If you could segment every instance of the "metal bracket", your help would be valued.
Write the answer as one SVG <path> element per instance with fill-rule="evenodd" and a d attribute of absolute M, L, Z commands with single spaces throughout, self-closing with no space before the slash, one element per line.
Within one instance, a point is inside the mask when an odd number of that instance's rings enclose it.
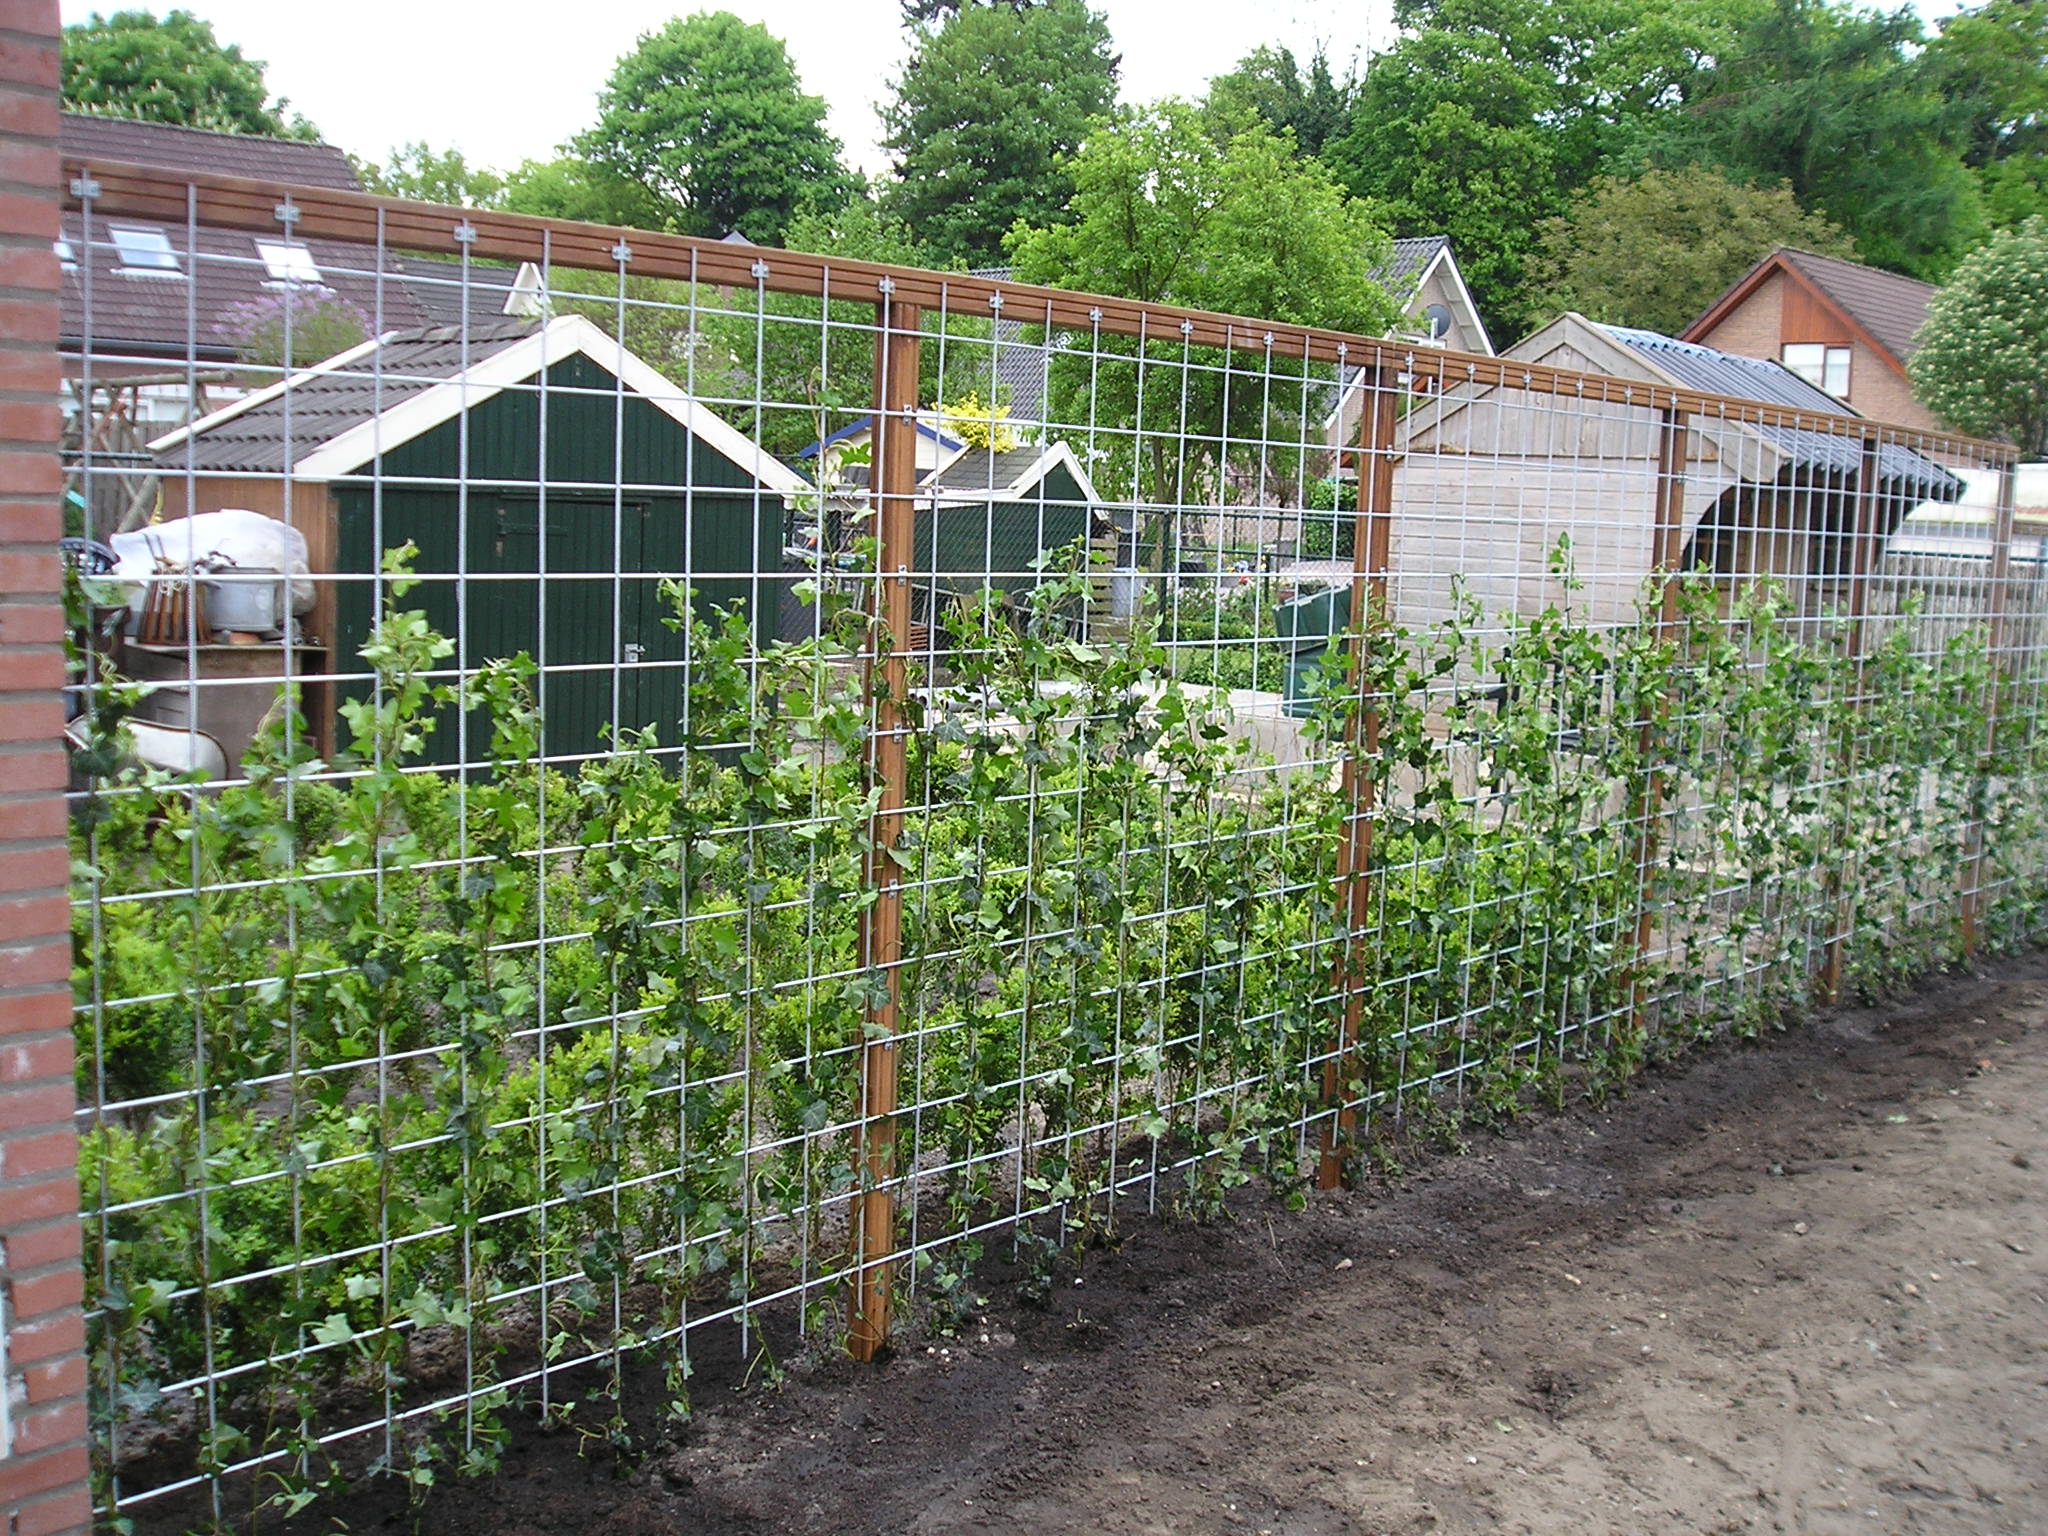
<path fill-rule="evenodd" d="M 288 226 L 296 224 L 301 216 L 301 210 L 288 201 L 276 206 L 273 211 L 275 217 L 279 222 Z"/>
<path fill-rule="evenodd" d="M 102 192 L 102 186 L 97 180 L 89 177 L 79 177 L 72 180 L 70 184 L 70 191 L 73 196 L 82 200 L 89 200 L 99 197 Z"/>
<path fill-rule="evenodd" d="M 756 258 L 750 269 L 751 275 L 758 280 L 764 280 L 770 273 L 769 264 L 764 260 Z"/>
<path fill-rule="evenodd" d="M 608 253 L 615 262 L 622 265 L 630 263 L 634 254 L 631 248 L 625 240 L 621 239 L 612 247 Z"/>
<path fill-rule="evenodd" d="M 452 232 L 454 240 L 461 245 L 467 246 L 474 243 L 478 237 L 478 232 L 472 224 L 465 220 L 455 226 Z"/>

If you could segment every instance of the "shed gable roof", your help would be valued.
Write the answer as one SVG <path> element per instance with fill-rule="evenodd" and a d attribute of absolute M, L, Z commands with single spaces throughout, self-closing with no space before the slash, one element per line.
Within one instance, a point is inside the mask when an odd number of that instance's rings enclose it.
<path fill-rule="evenodd" d="M 214 472 L 268 472 L 321 482 L 360 473 L 378 456 L 459 416 L 510 387 L 525 383 L 569 356 L 585 356 L 765 487 L 792 494 L 808 489 L 808 483 L 620 345 L 585 316 L 569 313 L 540 324 L 518 320 L 481 328 L 435 327 L 373 339 L 150 443 L 164 468 Z"/>

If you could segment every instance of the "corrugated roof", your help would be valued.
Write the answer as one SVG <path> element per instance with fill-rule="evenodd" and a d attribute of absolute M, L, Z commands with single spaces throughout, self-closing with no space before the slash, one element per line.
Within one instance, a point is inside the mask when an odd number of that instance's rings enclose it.
<path fill-rule="evenodd" d="M 255 472 L 283 474 L 313 450 L 412 397 L 457 375 L 533 332 L 534 322 L 501 320 L 491 327 L 471 327 L 466 347 L 460 327 L 431 327 L 395 335 L 344 368 L 303 375 L 270 399 L 215 424 L 166 449 L 158 458 L 165 470 L 182 470 L 188 465 L 200 472 Z"/>
<path fill-rule="evenodd" d="M 1786 247 L 1776 254 L 1815 285 L 1902 364 L 1917 350 L 1916 335 L 1926 321 L 1928 304 L 1938 290 L 1934 285 L 1851 261 Z"/>
<path fill-rule="evenodd" d="M 1856 415 L 1847 406 L 1776 362 L 1738 356 L 1650 331 L 1604 324 L 1599 329 L 1640 355 L 1680 386 L 1826 416 Z M 1861 470 L 1860 440 L 1830 432 L 1745 423 L 1744 427 L 1782 451 L 1806 474 L 1853 476 Z M 1919 453 L 1888 442 L 1880 447 L 1879 472 L 1881 481 L 1894 482 L 1920 500 L 1952 500 L 1962 493 L 1962 482 Z"/>
<path fill-rule="evenodd" d="M 353 191 L 363 188 L 345 151 L 325 143 L 216 132 L 151 122 L 67 111 L 60 116 L 59 147 L 62 156 L 145 165 L 179 172 L 233 176 Z"/>

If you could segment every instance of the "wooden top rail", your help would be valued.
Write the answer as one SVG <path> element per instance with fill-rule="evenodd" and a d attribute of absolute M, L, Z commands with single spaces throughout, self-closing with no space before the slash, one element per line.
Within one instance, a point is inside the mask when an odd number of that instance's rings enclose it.
<path fill-rule="evenodd" d="M 296 213 L 291 228 L 298 236 L 481 259 L 617 272 L 623 263 L 632 274 L 871 304 L 887 293 L 903 305 L 954 315 L 998 313 L 1019 323 L 1353 367 L 1444 387 L 1499 387 L 1583 402 L 1665 410 L 1963 454 L 1995 465 L 2017 460 L 2014 447 L 1957 434 L 1896 428 L 1855 416 L 1803 411 L 1663 385 L 1246 317 L 1005 281 L 653 232 L 240 178 L 185 174 L 115 162 L 66 160 L 66 206 L 83 207 L 88 187 L 93 214 L 277 234 L 287 205 Z"/>

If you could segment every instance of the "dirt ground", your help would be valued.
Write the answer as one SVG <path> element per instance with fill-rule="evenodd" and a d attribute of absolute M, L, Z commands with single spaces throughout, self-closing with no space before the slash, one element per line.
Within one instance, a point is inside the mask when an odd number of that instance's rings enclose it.
<path fill-rule="evenodd" d="M 699 1416 L 678 1438 L 631 1463 L 579 1455 L 573 1434 L 524 1437 L 498 1479 L 438 1489 L 418 1514 L 422 1532 L 532 1536 L 609 1533 L 1269 1532 L 1273 1533 L 2048 1532 L 2048 957 L 2035 956 L 1880 1009 L 1844 1013 L 1753 1047 L 1717 1048 L 1650 1076 L 1610 1108 L 1527 1122 L 1377 1190 L 1319 1198 L 1293 1215 L 1263 1197 L 1207 1228 L 1140 1223 L 1061 1281 L 1050 1308 L 1030 1310 L 993 1276 L 986 1321 L 953 1341 L 917 1340 L 873 1373 L 832 1362 L 795 1370 L 780 1387 L 701 1385 Z M 412 1519 L 367 1488 L 334 1510 L 357 1532 Z"/>

